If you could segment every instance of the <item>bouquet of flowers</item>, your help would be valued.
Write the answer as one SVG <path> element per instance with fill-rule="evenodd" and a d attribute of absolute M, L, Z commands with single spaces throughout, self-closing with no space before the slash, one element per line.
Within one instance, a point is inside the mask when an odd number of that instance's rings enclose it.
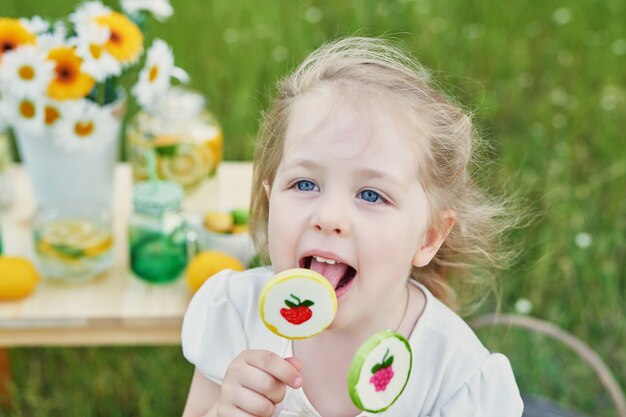
<path fill-rule="evenodd" d="M 169 0 L 121 0 L 122 12 L 115 11 L 98 1 L 88 1 L 81 4 L 67 18 L 52 22 L 37 16 L 26 19 L 0 18 L 0 126 L 4 122 L 16 132 L 27 132 L 30 136 L 51 138 L 58 146 L 74 151 L 93 147 L 104 141 L 111 140 L 110 127 L 115 124 L 114 107 L 125 95 L 119 80 L 128 70 L 138 64 L 144 54 L 144 38 L 142 29 L 149 15 L 162 21 L 173 13 Z M 173 78 L 186 83 L 186 72 L 174 66 L 173 52 L 166 42 L 156 38 L 145 54 L 144 66 L 131 90 L 140 106 L 146 106 L 158 96 L 167 91 Z"/>

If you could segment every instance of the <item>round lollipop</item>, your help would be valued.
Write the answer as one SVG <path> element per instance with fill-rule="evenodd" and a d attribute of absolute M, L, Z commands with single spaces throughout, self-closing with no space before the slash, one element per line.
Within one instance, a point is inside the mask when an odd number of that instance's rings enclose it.
<path fill-rule="evenodd" d="M 337 309 L 337 302 L 334 289 L 325 277 L 314 271 L 301 268 L 296 268 L 283 271 L 275 276 L 265 284 L 260 294 L 260 314 L 264 323 L 272 332 L 289 339 L 302 339 L 314 336 L 328 327 L 333 320 Z"/>
<path fill-rule="evenodd" d="M 412 365 L 412 352 L 408 342 L 401 334 L 386 330 L 375 334 L 362 345 L 354 356 L 350 369 L 348 379 L 348 390 L 353 403 L 361 410 L 374 413 L 382 412 L 388 409 L 402 393 L 408 381 Z"/>

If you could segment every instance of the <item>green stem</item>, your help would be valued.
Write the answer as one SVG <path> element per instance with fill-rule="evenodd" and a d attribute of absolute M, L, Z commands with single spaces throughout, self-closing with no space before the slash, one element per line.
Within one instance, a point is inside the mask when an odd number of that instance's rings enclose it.
<path fill-rule="evenodd" d="M 292 294 L 289 295 L 294 298 L 296 301 L 297 299 L 298 305 L 299 305 L 303 304 L 302 303 L 300 299 L 294 295 Z"/>

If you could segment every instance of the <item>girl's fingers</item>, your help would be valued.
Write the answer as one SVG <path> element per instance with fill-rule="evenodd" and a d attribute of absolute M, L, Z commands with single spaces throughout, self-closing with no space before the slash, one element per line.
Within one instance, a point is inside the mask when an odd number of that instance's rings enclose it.
<path fill-rule="evenodd" d="M 236 393 L 236 398 L 233 398 L 234 401 L 226 401 L 230 405 L 222 410 L 218 408 L 218 415 L 242 417 L 271 417 L 274 412 L 275 406 L 273 402 L 259 393 L 245 387 L 239 387 Z"/>
<path fill-rule="evenodd" d="M 288 361 L 272 352 L 260 350 L 255 351 L 251 350 L 249 355 L 246 356 L 246 362 L 251 366 L 259 369 L 271 375 L 279 381 L 296 389 L 302 385 L 302 379 L 298 368 Z"/>
<path fill-rule="evenodd" d="M 301 367 L 301 363 L 297 358 L 293 357 L 288 357 L 284 359 L 291 364 L 299 371 L 300 371 Z"/>
<path fill-rule="evenodd" d="M 260 394 L 264 396 L 274 404 L 277 404 L 283 400 L 286 392 L 285 384 L 276 379 L 274 376 L 262 370 L 252 366 L 249 371 L 242 378 L 240 382 L 242 386 L 252 391 Z"/>

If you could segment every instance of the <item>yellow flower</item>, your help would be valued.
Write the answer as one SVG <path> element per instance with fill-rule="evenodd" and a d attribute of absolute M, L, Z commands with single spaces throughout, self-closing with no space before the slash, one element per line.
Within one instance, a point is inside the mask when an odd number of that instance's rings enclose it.
<path fill-rule="evenodd" d="M 143 48 L 143 36 L 140 30 L 129 18 L 118 12 L 113 12 L 95 18 L 95 22 L 108 28 L 110 32 L 110 36 L 105 45 L 105 49 L 114 57 L 123 64 L 127 64 L 134 63 L 139 57 Z"/>
<path fill-rule="evenodd" d="M 95 80 L 90 76 L 81 70 L 82 60 L 76 53 L 73 47 L 61 46 L 50 50 L 48 58 L 55 62 L 55 76 L 49 85 L 48 90 L 48 95 L 52 98 L 59 100 L 78 99 L 86 96 L 93 88 L 95 84 Z"/>
<path fill-rule="evenodd" d="M 36 44 L 36 36 L 28 31 L 24 25 L 17 19 L 5 18 L 0 18 L 0 61 L 4 53 L 12 50 L 22 45 L 29 44 Z"/>

